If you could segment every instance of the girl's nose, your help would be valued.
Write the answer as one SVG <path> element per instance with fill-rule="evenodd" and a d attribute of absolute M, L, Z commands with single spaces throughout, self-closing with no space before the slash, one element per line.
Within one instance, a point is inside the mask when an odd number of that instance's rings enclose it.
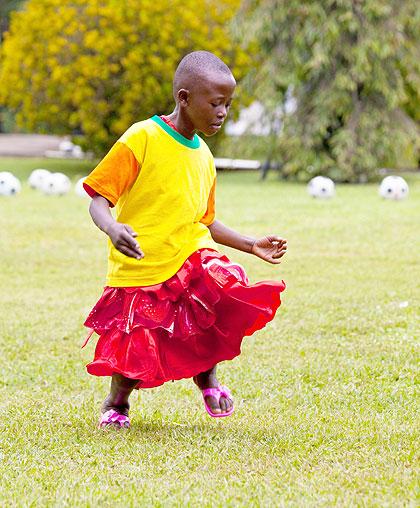
<path fill-rule="evenodd" d="M 224 106 L 218 111 L 217 115 L 219 119 L 220 118 L 221 119 L 226 117 L 227 115 L 227 111 L 225 106 Z"/>

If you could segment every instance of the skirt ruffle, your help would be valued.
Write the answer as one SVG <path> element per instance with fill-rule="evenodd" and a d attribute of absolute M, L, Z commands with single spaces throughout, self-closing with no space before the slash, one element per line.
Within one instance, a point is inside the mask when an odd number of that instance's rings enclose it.
<path fill-rule="evenodd" d="M 244 269 L 238 264 L 234 264 L 225 256 L 213 250 L 203 249 L 191 255 L 176 274 L 163 283 L 144 287 L 107 287 L 84 323 L 99 335 L 93 362 L 87 365 L 88 373 L 99 376 L 108 376 L 118 372 L 126 377 L 139 380 L 138 389 L 158 386 L 167 381 L 191 377 L 214 366 L 221 361 L 232 359 L 240 354 L 242 338 L 262 328 L 272 319 L 281 302 L 280 294 L 285 288 L 285 282 L 268 281 L 250 285 Z"/>

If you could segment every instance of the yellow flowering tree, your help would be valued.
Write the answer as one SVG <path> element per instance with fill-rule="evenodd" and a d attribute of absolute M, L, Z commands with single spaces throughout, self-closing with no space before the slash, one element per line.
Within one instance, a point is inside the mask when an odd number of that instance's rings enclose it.
<path fill-rule="evenodd" d="M 240 0 L 215 1 L 205 0 L 29 0 L 22 11 L 14 13 L 1 50 L 0 71 L 0 104 L 14 110 L 18 126 L 31 131 L 65 134 L 77 132 L 83 133 L 84 145 L 97 152 L 103 151 L 132 123 L 151 115 L 169 112 L 172 106 L 172 75 L 182 55 L 194 50 L 207 49 L 221 57 L 232 67 L 236 77 L 242 78 L 250 62 L 249 54 L 232 43 L 228 31 L 228 24 L 239 8 Z"/>

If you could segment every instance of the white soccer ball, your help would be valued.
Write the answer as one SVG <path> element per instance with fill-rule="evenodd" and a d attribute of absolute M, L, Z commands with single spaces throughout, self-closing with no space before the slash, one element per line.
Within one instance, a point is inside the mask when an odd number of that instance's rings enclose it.
<path fill-rule="evenodd" d="M 83 156 L 83 152 L 82 148 L 78 145 L 73 145 L 72 154 L 73 157 L 78 158 L 82 158 Z"/>
<path fill-rule="evenodd" d="M 43 169 L 36 169 L 31 172 L 31 173 L 28 179 L 28 183 L 31 188 L 40 190 L 43 181 L 51 174 L 49 170 Z"/>
<path fill-rule="evenodd" d="M 86 177 L 82 177 L 76 182 L 75 187 L 74 189 L 77 196 L 82 197 L 89 197 L 89 195 L 88 195 L 83 187 L 83 183 Z"/>
<path fill-rule="evenodd" d="M 309 181 L 307 188 L 308 192 L 312 197 L 319 198 L 331 198 L 335 193 L 335 185 L 333 181 L 329 178 L 321 176 L 316 176 Z"/>
<path fill-rule="evenodd" d="M 71 185 L 70 179 L 63 173 L 58 172 L 56 173 L 52 173 L 46 178 L 42 181 L 41 188 L 42 192 L 48 195 L 63 195 L 69 192 Z"/>
<path fill-rule="evenodd" d="M 402 177 L 398 176 L 386 176 L 382 181 L 379 188 L 379 193 L 383 198 L 387 199 L 400 200 L 404 199 L 408 196 L 409 190 L 408 184 Z"/>
<path fill-rule="evenodd" d="M 74 144 L 69 140 L 64 140 L 59 143 L 59 150 L 63 152 L 71 153 L 72 152 L 74 148 Z"/>
<path fill-rule="evenodd" d="M 21 189 L 21 184 L 18 178 L 13 175 L 12 173 L 8 172 L 0 172 L 0 195 L 7 196 L 11 196 L 15 195 L 19 193 Z"/>

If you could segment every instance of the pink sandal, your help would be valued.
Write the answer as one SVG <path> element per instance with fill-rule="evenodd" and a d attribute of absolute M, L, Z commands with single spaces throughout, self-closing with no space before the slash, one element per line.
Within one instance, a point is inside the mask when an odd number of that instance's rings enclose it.
<path fill-rule="evenodd" d="M 215 418 L 224 417 L 230 416 L 234 410 L 233 405 L 228 411 L 224 413 L 216 414 L 212 412 L 210 407 L 207 403 L 204 397 L 212 396 L 216 398 L 218 403 L 219 403 L 221 397 L 229 398 L 232 399 L 231 393 L 230 393 L 229 389 L 223 386 L 219 385 L 218 387 L 214 388 L 208 388 L 201 390 L 206 411 L 210 416 Z"/>
<path fill-rule="evenodd" d="M 112 426 L 113 427 L 126 428 L 130 428 L 130 421 L 128 416 L 121 414 L 114 410 L 110 409 L 101 415 L 99 422 L 99 428 L 103 428 Z"/>

